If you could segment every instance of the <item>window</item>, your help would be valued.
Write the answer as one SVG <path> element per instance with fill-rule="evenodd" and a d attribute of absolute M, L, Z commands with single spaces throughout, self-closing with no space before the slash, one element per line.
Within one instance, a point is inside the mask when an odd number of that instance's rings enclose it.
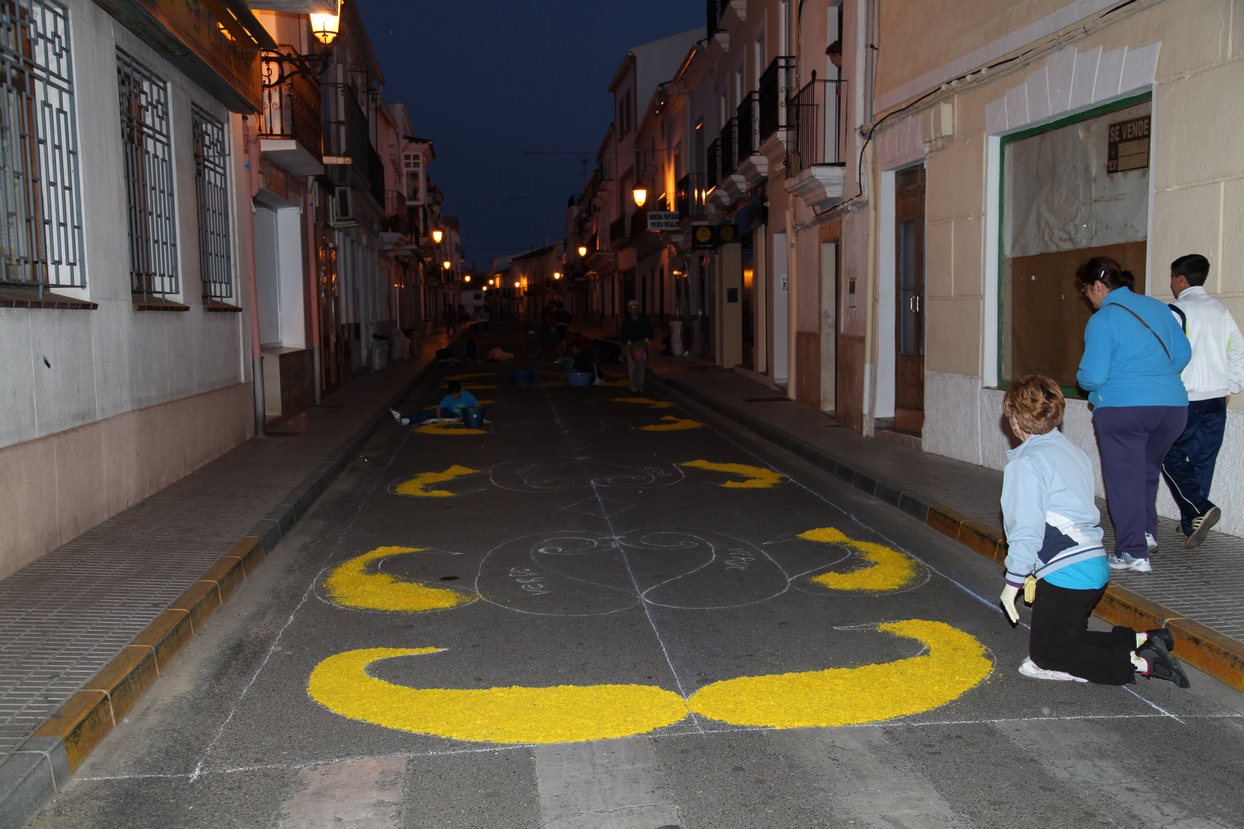
<path fill-rule="evenodd" d="M 37 0 L 0 0 L 0 173 L 0 284 L 35 285 L 42 287 L 85 287 L 82 256 L 83 234 L 75 117 L 66 10 L 54 3 Z"/>
<path fill-rule="evenodd" d="M 200 252 L 201 274 L 204 300 L 222 302 L 233 297 L 231 272 L 227 174 L 225 162 L 227 153 L 224 124 L 194 105 L 192 112 Z"/>
<path fill-rule="evenodd" d="M 1083 352 L 1083 331 L 1092 310 L 1078 289 L 1075 271 L 1086 259 L 1099 255 L 1112 256 L 1136 277 L 1136 292 L 1145 292 L 1149 191 L 1148 156 L 1149 95 L 1144 95 L 1001 139 L 1003 181 L 1000 250 L 999 381 L 1004 385 L 1033 372 L 1050 376 L 1068 391 L 1074 393 L 1076 372 Z"/>
<path fill-rule="evenodd" d="M 173 176 L 169 120 L 168 90 L 166 83 L 129 55 L 118 49 L 118 74 L 127 199 L 132 291 L 142 297 L 162 297 L 178 293 Z"/>

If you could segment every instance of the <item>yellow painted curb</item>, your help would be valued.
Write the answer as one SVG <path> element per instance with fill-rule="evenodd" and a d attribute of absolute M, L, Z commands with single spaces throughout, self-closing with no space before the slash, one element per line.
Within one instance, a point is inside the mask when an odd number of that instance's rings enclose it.
<path fill-rule="evenodd" d="M 106 693 L 98 691 L 79 691 L 36 732 L 36 736 L 58 738 L 64 743 L 70 770 L 74 771 L 114 726 Z"/>
<path fill-rule="evenodd" d="M 132 708 L 189 640 L 265 557 L 262 540 L 247 536 L 218 561 L 191 587 L 64 705 L 36 732 L 36 736 L 60 739 L 65 746 L 70 772 L 75 771 L 90 753 Z"/>
<path fill-rule="evenodd" d="M 167 610 L 134 639 L 132 645 L 150 648 L 155 656 L 158 668 L 162 671 L 181 650 L 193 635 L 193 631 L 188 610 Z"/>

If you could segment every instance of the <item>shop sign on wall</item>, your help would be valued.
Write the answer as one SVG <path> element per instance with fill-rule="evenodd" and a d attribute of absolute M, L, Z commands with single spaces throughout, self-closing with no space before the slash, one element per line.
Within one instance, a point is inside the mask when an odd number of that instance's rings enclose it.
<path fill-rule="evenodd" d="M 1147 169 L 1149 165 L 1150 135 L 1151 115 L 1145 115 L 1140 117 L 1108 125 L 1108 150 L 1107 173 L 1116 173 L 1139 169 Z"/>

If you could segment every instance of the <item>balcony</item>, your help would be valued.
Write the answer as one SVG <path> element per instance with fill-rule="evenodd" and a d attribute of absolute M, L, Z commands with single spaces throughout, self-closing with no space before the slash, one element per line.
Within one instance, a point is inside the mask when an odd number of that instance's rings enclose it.
<path fill-rule="evenodd" d="M 358 103 L 352 90 L 344 84 L 331 83 L 323 85 L 324 161 L 328 177 L 335 184 L 370 193 L 375 197 L 372 166 L 377 165 L 380 184 L 377 205 L 384 205 L 383 186 L 383 166 L 371 143 L 368 118 Z"/>
<path fill-rule="evenodd" d="M 813 78 L 790 101 L 788 107 L 791 112 L 793 139 L 787 158 L 786 190 L 817 209 L 824 209 L 842 200 L 846 175 L 845 151 L 846 145 L 846 118 L 847 86 L 845 81 L 823 81 Z"/>
<path fill-rule="evenodd" d="M 676 210 L 682 220 L 707 216 L 705 178 L 704 174 L 690 174 L 677 181 L 675 198 Z"/>
<path fill-rule="evenodd" d="M 758 124 L 759 140 L 762 144 L 777 131 L 788 126 L 787 100 L 793 91 L 795 64 L 795 57 L 780 56 L 774 58 L 760 78 L 758 94 Z"/>
<path fill-rule="evenodd" d="M 629 246 L 631 237 L 630 228 L 631 216 L 623 216 L 613 221 L 610 225 L 609 236 L 611 249 L 618 250 Z"/>
<path fill-rule="evenodd" d="M 719 140 L 721 173 L 723 178 L 735 170 L 737 159 L 735 151 L 736 145 L 736 132 L 737 124 L 736 119 L 732 118 L 726 122 L 721 131 Z"/>
<path fill-rule="evenodd" d="M 719 177 L 720 142 L 715 140 L 709 144 L 706 151 L 705 166 L 705 185 L 707 190 L 711 191 L 717 186 Z"/>
<path fill-rule="evenodd" d="M 293 175 L 321 175 L 325 171 L 322 163 L 323 141 L 323 125 L 321 117 L 321 92 L 318 80 L 300 75 L 292 75 L 281 84 L 262 90 L 262 110 L 260 118 L 260 152 Z M 275 73 L 276 60 L 269 60 L 266 52 L 263 62 L 265 78 L 270 72 Z M 282 54 L 296 56 L 297 52 L 290 46 L 281 46 L 278 51 Z"/>
<path fill-rule="evenodd" d="M 736 119 L 737 157 L 736 174 L 743 177 L 742 189 L 746 190 L 756 186 L 767 177 L 769 166 L 769 159 L 759 153 L 759 101 L 757 93 L 753 92 L 745 96 L 737 109 Z"/>

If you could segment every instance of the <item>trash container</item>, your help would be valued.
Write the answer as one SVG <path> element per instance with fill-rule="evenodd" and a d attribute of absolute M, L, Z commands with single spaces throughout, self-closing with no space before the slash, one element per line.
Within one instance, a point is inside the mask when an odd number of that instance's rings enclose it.
<path fill-rule="evenodd" d="M 463 425 L 468 428 L 479 428 L 483 426 L 485 410 L 481 407 L 465 407 L 462 412 Z"/>

